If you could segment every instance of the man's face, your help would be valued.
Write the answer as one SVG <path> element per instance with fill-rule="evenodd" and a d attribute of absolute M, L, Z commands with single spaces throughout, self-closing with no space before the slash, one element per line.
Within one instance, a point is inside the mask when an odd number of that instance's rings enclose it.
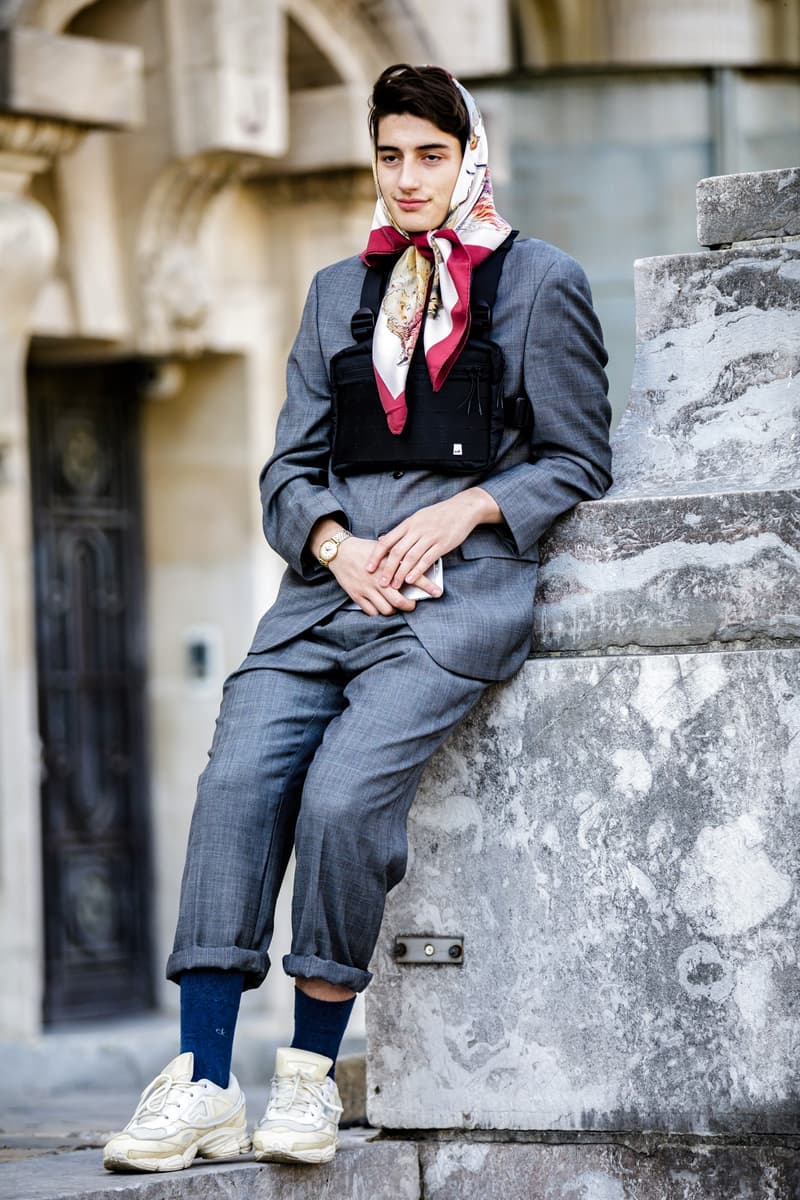
<path fill-rule="evenodd" d="M 460 143 L 456 137 L 444 132 L 428 120 L 409 114 L 390 114 L 380 119 L 378 126 L 377 149 L 377 179 L 384 202 L 395 224 L 407 233 L 425 232 L 440 227 L 448 216 L 453 189 L 460 170 L 462 155 Z"/>

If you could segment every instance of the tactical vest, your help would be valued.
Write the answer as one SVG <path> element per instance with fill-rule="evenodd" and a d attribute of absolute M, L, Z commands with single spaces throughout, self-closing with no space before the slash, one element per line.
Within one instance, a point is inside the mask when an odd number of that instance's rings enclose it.
<path fill-rule="evenodd" d="M 489 469 L 496 460 L 504 427 L 531 429 L 532 413 L 528 397 L 503 398 L 504 355 L 500 346 L 489 338 L 493 306 L 505 259 L 517 232 L 513 231 L 502 245 L 474 270 L 471 285 L 471 323 L 469 337 L 440 391 L 433 391 L 424 352 L 421 332 L 411 359 L 406 386 L 407 418 L 402 434 L 391 434 L 379 396 L 372 361 L 372 338 L 390 271 L 368 268 L 361 291 L 360 306 L 350 321 L 354 344 L 334 355 L 330 367 L 333 397 L 332 471 L 338 476 L 398 469 L 421 469 L 453 474 L 475 474 Z"/>

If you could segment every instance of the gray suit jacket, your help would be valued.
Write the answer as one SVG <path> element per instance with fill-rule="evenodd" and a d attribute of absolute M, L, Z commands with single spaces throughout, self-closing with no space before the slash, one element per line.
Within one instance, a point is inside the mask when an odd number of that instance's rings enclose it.
<path fill-rule="evenodd" d="M 497 463 L 486 475 L 459 476 L 408 470 L 399 479 L 389 472 L 340 479 L 329 473 L 331 402 L 328 366 L 333 355 L 352 342 L 350 320 L 359 303 L 365 268 L 356 256 L 320 271 L 312 283 L 287 370 L 287 398 L 278 420 L 275 451 L 261 474 L 265 537 L 289 564 L 275 603 L 258 625 L 251 651 L 261 652 L 305 631 L 348 600 L 333 576 L 303 550 L 313 525 L 322 516 L 335 515 L 359 537 L 374 538 L 416 510 L 477 484 L 490 492 L 502 510 L 506 525 L 477 527 L 460 548 L 445 556 L 443 597 L 419 603 L 405 618 L 430 655 L 449 671 L 483 680 L 507 679 L 530 652 L 539 539 L 558 516 L 579 501 L 600 497 L 611 483 L 605 350 L 585 274 L 577 263 L 559 250 L 537 239 L 516 240 L 505 262 L 493 312 L 492 336 L 505 352 L 507 396 L 528 395 L 536 420 L 531 440 L 516 430 L 505 430 Z"/>

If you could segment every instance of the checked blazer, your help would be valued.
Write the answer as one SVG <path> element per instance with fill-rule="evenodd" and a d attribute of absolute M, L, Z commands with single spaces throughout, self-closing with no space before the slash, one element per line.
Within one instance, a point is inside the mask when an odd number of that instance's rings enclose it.
<path fill-rule="evenodd" d="M 286 400 L 278 419 L 275 448 L 260 478 L 266 539 L 288 564 L 276 601 L 260 621 L 250 650 L 254 654 L 284 643 L 329 616 L 349 600 L 332 575 L 304 549 L 312 527 L 322 516 L 335 516 L 358 537 L 374 538 L 417 510 L 477 484 L 491 494 L 502 511 L 505 524 L 479 526 L 444 561 L 444 595 L 420 603 L 404 618 L 432 658 L 450 672 L 486 681 L 505 679 L 515 672 L 530 652 L 539 540 L 558 516 L 580 501 L 599 498 L 610 485 L 609 408 L 604 368 L 607 358 L 587 279 L 579 264 L 559 250 L 537 239 L 517 239 L 506 257 L 493 310 L 492 336 L 505 355 L 505 396 L 527 395 L 535 415 L 532 435 L 510 428 L 504 432 L 498 459 L 488 473 L 457 477 L 429 471 L 382 472 L 339 479 L 329 471 L 331 428 L 330 360 L 351 341 L 350 320 L 359 305 L 365 268 L 357 256 L 322 269 L 313 280 L 288 365 Z"/>

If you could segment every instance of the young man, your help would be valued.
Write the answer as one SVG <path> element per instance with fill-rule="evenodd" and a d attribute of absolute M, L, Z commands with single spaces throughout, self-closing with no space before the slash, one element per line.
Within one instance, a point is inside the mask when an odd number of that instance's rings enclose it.
<path fill-rule="evenodd" d="M 241 991 L 259 985 L 267 972 L 276 898 L 292 848 L 296 851 L 292 949 L 282 966 L 295 981 L 295 1031 L 291 1047 L 279 1050 L 270 1101 L 252 1141 L 259 1160 L 322 1162 L 334 1156 L 340 1107 L 333 1068 L 355 994 L 366 987 L 387 891 L 404 876 L 407 816 L 424 765 L 489 684 L 516 672 L 530 649 L 538 542 L 555 518 L 578 501 L 600 497 L 610 483 L 604 348 L 585 276 L 574 261 L 544 242 L 514 239 L 493 206 L 482 121 L 471 96 L 441 68 L 397 65 L 384 72 L 375 85 L 370 118 L 378 201 L 366 252 L 320 272 L 313 281 L 288 367 L 287 398 L 278 422 L 276 448 L 261 478 L 266 537 L 289 563 L 275 604 L 261 621 L 245 663 L 227 680 L 208 766 L 201 777 L 188 848 L 175 948 L 166 970 L 181 986 L 182 1052 L 146 1090 L 130 1124 L 106 1145 L 104 1162 L 111 1170 L 174 1170 L 205 1158 L 233 1156 L 249 1148 L 242 1092 L 230 1071 L 232 1040 Z"/>

